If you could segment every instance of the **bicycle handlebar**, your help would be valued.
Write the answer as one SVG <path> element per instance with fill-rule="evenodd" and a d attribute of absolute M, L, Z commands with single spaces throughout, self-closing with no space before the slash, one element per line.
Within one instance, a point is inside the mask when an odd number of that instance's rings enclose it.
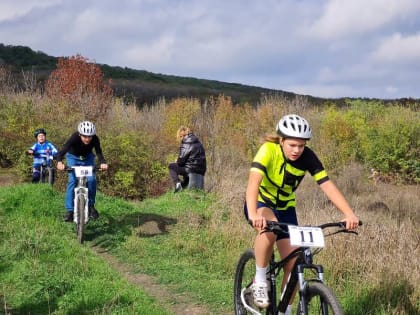
<path fill-rule="evenodd" d="M 280 223 L 276 221 L 266 221 L 267 224 L 263 232 L 272 232 L 276 234 L 284 233 L 288 234 L 287 228 L 289 224 L 285 223 Z M 346 223 L 345 221 L 341 221 L 339 222 L 332 222 L 323 224 L 316 226 L 312 226 L 315 227 L 320 227 L 318 228 L 324 229 L 332 227 L 337 227 L 341 229 L 336 232 L 337 233 L 341 233 L 339 232 L 348 233 L 356 233 L 357 235 L 357 232 L 350 230 L 346 229 Z M 359 226 L 363 225 L 362 221 L 359 221 Z"/>
<path fill-rule="evenodd" d="M 40 153 L 25 151 L 26 155 L 30 155 L 36 157 L 40 157 L 45 158 L 54 159 L 54 155 L 52 154 Z"/>
<path fill-rule="evenodd" d="M 64 170 L 63 171 L 71 172 L 74 171 L 74 167 L 77 167 L 75 166 L 65 166 Z M 101 171 L 102 169 L 99 167 L 101 166 L 97 166 L 93 167 L 94 172 L 95 171 L 99 171 L 97 170 Z"/>

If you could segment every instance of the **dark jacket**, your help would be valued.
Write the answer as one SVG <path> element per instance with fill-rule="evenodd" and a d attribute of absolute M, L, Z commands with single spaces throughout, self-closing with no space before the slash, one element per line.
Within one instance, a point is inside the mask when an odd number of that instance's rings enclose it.
<path fill-rule="evenodd" d="M 206 171 L 206 160 L 205 151 L 203 146 L 199 140 L 194 134 L 191 133 L 183 137 L 179 151 L 177 162 L 178 165 L 185 168 L 188 173 L 196 173 L 204 175 Z"/>
<path fill-rule="evenodd" d="M 74 132 L 66 142 L 61 150 L 57 154 L 56 158 L 58 162 L 62 161 L 64 157 L 67 152 L 76 156 L 83 158 L 87 157 L 91 152 L 92 154 L 94 149 L 98 158 L 100 164 L 106 163 L 102 151 L 99 139 L 97 135 L 93 136 L 91 141 L 87 146 L 83 143 L 78 132 Z"/>

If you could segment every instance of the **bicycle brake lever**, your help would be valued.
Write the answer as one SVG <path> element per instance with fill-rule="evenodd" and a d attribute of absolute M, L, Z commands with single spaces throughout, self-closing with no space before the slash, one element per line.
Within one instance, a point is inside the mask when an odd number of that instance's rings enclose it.
<path fill-rule="evenodd" d="M 358 235 L 358 232 L 351 230 L 344 230 L 343 233 L 348 233 Z"/>
<path fill-rule="evenodd" d="M 267 224 L 267 226 L 265 228 L 262 232 L 262 233 L 271 232 L 275 233 L 276 234 L 282 232 L 287 232 L 283 230 L 280 226 L 272 224 Z"/>

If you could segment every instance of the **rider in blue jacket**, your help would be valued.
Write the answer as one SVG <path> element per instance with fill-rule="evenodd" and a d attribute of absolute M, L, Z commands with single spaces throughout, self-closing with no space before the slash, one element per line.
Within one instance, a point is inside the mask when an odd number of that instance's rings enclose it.
<path fill-rule="evenodd" d="M 33 169 L 32 182 L 35 183 L 39 182 L 41 174 L 40 175 L 41 164 L 48 167 L 52 167 L 52 161 L 58 152 L 55 146 L 50 142 L 46 140 L 46 132 L 44 128 L 35 129 L 34 136 L 37 140 L 32 146 L 28 149 L 27 154 L 33 155 Z"/>

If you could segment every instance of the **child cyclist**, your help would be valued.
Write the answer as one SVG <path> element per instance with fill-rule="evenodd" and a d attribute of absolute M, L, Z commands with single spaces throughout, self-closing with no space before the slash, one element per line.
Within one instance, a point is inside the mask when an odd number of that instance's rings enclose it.
<path fill-rule="evenodd" d="M 32 182 L 36 183 L 40 181 L 41 174 L 40 173 L 41 169 L 41 165 L 44 165 L 48 167 L 52 167 L 52 161 L 54 157 L 58 152 L 55 146 L 50 142 L 46 140 L 46 132 L 44 128 L 39 128 L 34 131 L 34 137 L 36 138 L 36 142 L 28 149 L 26 153 L 33 156 L 33 165 Z M 52 177 L 54 180 L 54 172 Z M 53 169 L 50 170 L 53 172 Z"/>
<path fill-rule="evenodd" d="M 294 114 L 281 117 L 276 127 L 276 136 L 265 136 L 265 142 L 259 149 L 253 160 L 250 171 L 244 208 L 245 217 L 256 230 L 257 234 L 254 243 L 256 262 L 256 273 L 252 287 L 255 304 L 261 308 L 266 308 L 270 303 L 267 290 L 266 274 L 274 243 L 276 243 L 281 257 L 286 257 L 294 248 L 290 245 L 288 235 L 277 236 L 273 233 L 261 233 L 265 226 L 267 220 L 297 225 L 295 192 L 304 176 L 306 171 L 310 173 L 321 189 L 337 208 L 343 213 L 347 229 L 356 229 L 359 221 L 344 197 L 326 173 L 322 164 L 314 152 L 306 146 L 306 142 L 312 137 L 310 126 L 304 118 Z M 292 260 L 284 268 L 283 288 L 294 264 Z M 291 305 L 289 305 L 286 315 L 291 313 Z"/>
<path fill-rule="evenodd" d="M 96 127 L 91 121 L 83 121 L 78 126 L 78 130 L 71 135 L 57 155 L 57 169 L 64 170 L 65 166 L 62 161 L 65 155 L 68 166 L 94 166 L 95 155 L 93 152 L 94 149 L 99 161 L 101 170 L 106 170 L 108 167 L 104 158 L 101 147 L 99 138 L 96 134 Z M 69 222 L 73 222 L 74 200 L 74 189 L 77 184 L 77 179 L 74 173 L 69 173 L 65 202 L 66 214 L 63 221 Z M 96 189 L 96 176 L 94 175 L 87 178 L 89 206 L 89 216 L 94 219 L 98 218 L 99 214 L 95 207 Z"/>

